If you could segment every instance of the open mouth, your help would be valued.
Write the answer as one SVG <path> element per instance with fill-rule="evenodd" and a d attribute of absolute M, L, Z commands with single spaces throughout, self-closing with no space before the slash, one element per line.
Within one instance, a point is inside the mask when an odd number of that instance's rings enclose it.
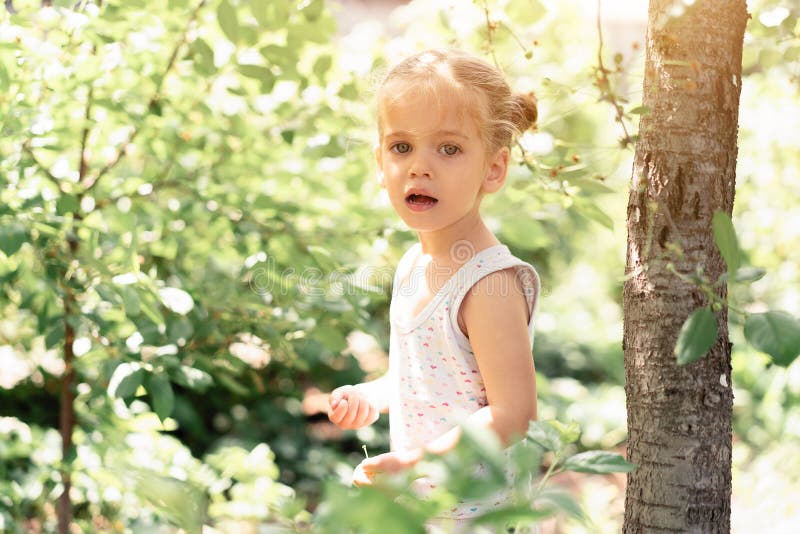
<path fill-rule="evenodd" d="M 431 206 L 437 203 L 438 201 L 437 199 L 426 195 L 418 194 L 410 194 L 405 199 L 408 204 L 414 206 Z"/>

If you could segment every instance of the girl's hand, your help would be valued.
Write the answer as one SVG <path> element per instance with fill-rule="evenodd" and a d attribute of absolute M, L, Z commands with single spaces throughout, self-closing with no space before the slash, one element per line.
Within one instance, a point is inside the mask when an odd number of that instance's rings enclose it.
<path fill-rule="evenodd" d="M 373 485 L 377 477 L 383 474 L 388 474 L 400 472 L 408 469 L 414 466 L 423 456 L 423 452 L 420 448 L 408 451 L 401 451 L 385 453 L 365 459 L 355 468 L 352 481 L 354 485 L 360 487 Z"/>
<path fill-rule="evenodd" d="M 364 394 L 360 392 L 356 386 L 347 385 L 338 388 L 333 391 L 330 396 L 329 401 L 330 408 L 328 414 L 329 420 L 342 429 L 357 429 L 374 423 L 379 418 L 379 412 L 377 408 Z"/>

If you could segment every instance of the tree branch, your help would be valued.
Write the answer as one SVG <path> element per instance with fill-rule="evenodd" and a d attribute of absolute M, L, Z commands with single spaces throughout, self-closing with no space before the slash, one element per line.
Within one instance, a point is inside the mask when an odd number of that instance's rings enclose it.
<path fill-rule="evenodd" d="M 201 0 L 197 6 L 193 11 L 180 38 L 174 47 L 163 73 L 159 78 L 154 92 L 148 103 L 148 111 L 153 109 L 161 97 L 161 91 L 164 80 L 172 69 L 178 56 L 180 49 L 186 42 L 188 32 L 191 25 L 196 19 L 200 10 L 205 6 L 207 0 Z M 127 138 L 121 145 L 117 151 L 113 159 L 101 168 L 95 176 L 91 177 L 87 176 L 82 179 L 81 184 L 86 192 L 94 187 L 99 180 L 101 178 L 117 165 L 124 156 L 127 148 L 133 142 L 140 131 L 139 127 L 134 127 Z"/>
<path fill-rule="evenodd" d="M 93 86 L 90 81 L 89 85 L 84 116 L 86 122 L 82 131 L 79 166 L 79 180 L 82 184 L 84 180 L 88 169 L 87 146 L 88 135 L 90 130 L 91 112 L 93 97 Z"/>

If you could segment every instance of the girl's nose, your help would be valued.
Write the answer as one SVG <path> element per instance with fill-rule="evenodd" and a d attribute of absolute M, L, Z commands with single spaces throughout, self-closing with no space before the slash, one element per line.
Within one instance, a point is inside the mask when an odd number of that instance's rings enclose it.
<path fill-rule="evenodd" d="M 430 168 L 425 158 L 421 156 L 417 156 L 411 163 L 409 170 L 409 175 L 412 177 L 422 177 L 429 178 L 432 176 Z"/>

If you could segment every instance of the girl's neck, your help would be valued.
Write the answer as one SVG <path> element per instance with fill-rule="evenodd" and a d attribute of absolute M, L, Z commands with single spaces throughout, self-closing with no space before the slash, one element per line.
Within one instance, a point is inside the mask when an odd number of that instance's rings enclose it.
<path fill-rule="evenodd" d="M 436 263 L 440 265 L 459 265 L 465 263 L 478 252 L 486 248 L 500 243 L 479 216 L 465 224 L 455 225 L 433 232 L 418 232 L 418 236 L 421 246 L 423 255 L 427 255 Z"/>

